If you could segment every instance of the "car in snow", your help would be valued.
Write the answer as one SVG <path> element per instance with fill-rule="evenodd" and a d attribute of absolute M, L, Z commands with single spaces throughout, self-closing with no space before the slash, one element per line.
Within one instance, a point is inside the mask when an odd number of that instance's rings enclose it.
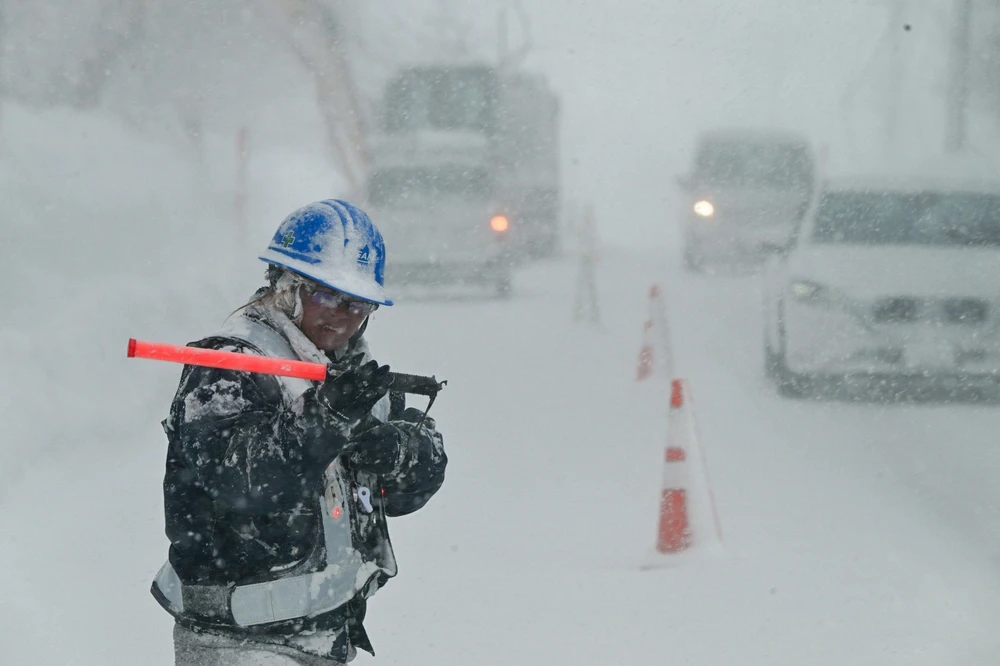
<path fill-rule="evenodd" d="M 816 165 L 810 142 L 799 134 L 778 130 L 748 130 L 733 129 L 708 132 L 699 137 L 690 174 L 677 178 L 683 193 L 683 261 L 688 270 L 699 271 L 712 264 L 757 263 L 784 245 L 807 209 L 815 187 Z"/>
<path fill-rule="evenodd" d="M 795 396 L 827 390 L 887 394 L 891 397 L 926 394 L 961 397 L 967 394 L 992 395 L 1000 377 L 1000 185 L 959 184 L 943 181 L 870 180 L 828 184 L 823 188 L 783 257 L 772 259 L 764 273 L 764 347 L 766 370 L 782 395 Z"/>

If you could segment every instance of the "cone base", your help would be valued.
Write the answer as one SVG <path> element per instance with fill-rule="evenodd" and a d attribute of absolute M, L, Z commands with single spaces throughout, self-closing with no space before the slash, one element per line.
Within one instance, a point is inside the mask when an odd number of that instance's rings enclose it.
<path fill-rule="evenodd" d="M 683 489 L 663 489 L 661 499 L 659 528 L 656 548 L 657 552 L 666 554 L 680 552 L 690 547 L 692 542 L 687 510 L 687 492 Z"/>

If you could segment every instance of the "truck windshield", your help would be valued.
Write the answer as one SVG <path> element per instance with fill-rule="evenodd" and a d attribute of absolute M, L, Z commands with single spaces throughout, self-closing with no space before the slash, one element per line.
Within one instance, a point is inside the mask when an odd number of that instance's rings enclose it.
<path fill-rule="evenodd" d="M 496 75 L 489 67 L 428 67 L 409 69 L 391 81 L 386 88 L 384 126 L 389 133 L 426 129 L 445 130 L 467 130 L 489 134 L 495 129 L 494 102 L 496 90 Z"/>
<path fill-rule="evenodd" d="M 807 147 L 801 144 L 764 142 L 729 142 L 718 141 L 703 144 L 696 159 L 695 176 L 699 182 L 709 185 L 734 187 L 788 189 L 809 189 L 814 178 L 812 161 Z"/>
<path fill-rule="evenodd" d="M 961 193 L 919 193 L 857 192 L 829 193 L 823 196 L 818 209 L 816 222 L 812 234 L 813 243 L 828 243 L 890 245 L 990 246 L 1000 248 L 1000 195 Z"/>
<path fill-rule="evenodd" d="M 417 168 L 412 167 L 387 169 L 375 173 L 369 180 L 369 199 L 373 204 L 387 206 L 404 206 L 418 202 L 423 205 L 445 199 L 482 200 L 490 198 L 492 191 L 489 175 L 485 169 L 456 166 Z"/>

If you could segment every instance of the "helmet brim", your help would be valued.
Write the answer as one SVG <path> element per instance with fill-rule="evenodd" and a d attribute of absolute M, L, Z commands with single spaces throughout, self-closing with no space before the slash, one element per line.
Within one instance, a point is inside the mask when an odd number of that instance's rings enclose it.
<path fill-rule="evenodd" d="M 334 274 L 323 271 L 317 266 L 290 257 L 258 256 L 259 259 L 269 264 L 281 267 L 301 275 L 322 285 L 351 297 L 383 306 L 392 306 L 393 302 L 388 296 L 382 286 L 372 281 L 370 277 L 341 272 Z"/>

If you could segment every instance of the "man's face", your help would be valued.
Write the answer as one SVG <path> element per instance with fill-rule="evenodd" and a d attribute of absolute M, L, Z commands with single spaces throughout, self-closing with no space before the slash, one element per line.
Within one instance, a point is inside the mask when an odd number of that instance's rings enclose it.
<path fill-rule="evenodd" d="M 303 311 L 301 323 L 301 329 L 313 344 L 322 351 L 334 350 L 346 344 L 359 329 L 370 312 L 371 304 L 344 296 L 335 291 L 308 281 L 299 287 Z"/>

